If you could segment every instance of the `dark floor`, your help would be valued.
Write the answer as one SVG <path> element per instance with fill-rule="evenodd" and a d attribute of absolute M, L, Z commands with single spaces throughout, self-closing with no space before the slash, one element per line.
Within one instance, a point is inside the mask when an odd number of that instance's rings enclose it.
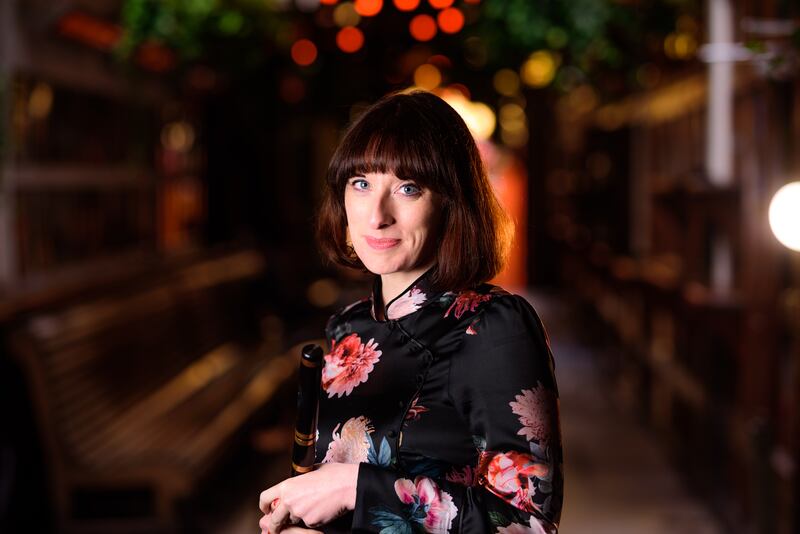
<path fill-rule="evenodd" d="M 698 534 L 723 534 L 723 530 L 702 503 L 694 500 L 668 462 L 653 438 L 615 403 L 604 386 L 591 348 L 580 341 L 569 305 L 555 295 L 533 294 L 530 298 L 548 328 L 556 360 L 556 371 L 560 392 L 565 464 L 565 501 L 560 530 L 560 534 L 671 534 L 676 532 Z M 288 457 L 279 454 L 271 457 L 264 456 L 250 472 L 248 481 L 240 486 L 250 491 L 214 531 L 223 534 L 258 533 L 258 488 L 273 484 L 285 475 Z"/>
<path fill-rule="evenodd" d="M 565 465 L 565 492 L 560 534 L 671 534 L 676 532 L 698 534 L 723 534 L 722 529 L 701 502 L 696 502 L 673 470 L 652 436 L 615 404 L 601 377 L 592 348 L 582 343 L 569 306 L 562 300 L 551 295 L 535 294 L 530 298 L 548 328 L 556 361 L 556 373 L 559 386 Z"/>

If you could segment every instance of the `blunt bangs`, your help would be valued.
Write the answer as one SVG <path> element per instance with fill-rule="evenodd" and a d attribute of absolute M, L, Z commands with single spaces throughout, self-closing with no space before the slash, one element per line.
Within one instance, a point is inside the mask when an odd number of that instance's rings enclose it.
<path fill-rule="evenodd" d="M 398 99 L 366 112 L 353 124 L 333 157 L 327 180 L 338 191 L 342 191 L 347 181 L 354 176 L 362 176 L 367 173 L 392 173 L 404 180 L 413 180 L 419 185 L 438 193 L 444 193 L 446 179 L 444 175 L 449 166 L 442 159 L 442 152 L 433 148 L 442 141 L 435 139 L 434 125 L 422 114 L 418 107 L 404 106 L 402 100 Z"/>

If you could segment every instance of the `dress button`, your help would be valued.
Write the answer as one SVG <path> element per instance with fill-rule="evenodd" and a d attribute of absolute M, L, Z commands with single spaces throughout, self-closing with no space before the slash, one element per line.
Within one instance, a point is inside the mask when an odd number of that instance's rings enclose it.
<path fill-rule="evenodd" d="M 395 438 L 397 434 L 395 430 L 390 430 L 387 432 L 387 436 L 390 438 Z"/>

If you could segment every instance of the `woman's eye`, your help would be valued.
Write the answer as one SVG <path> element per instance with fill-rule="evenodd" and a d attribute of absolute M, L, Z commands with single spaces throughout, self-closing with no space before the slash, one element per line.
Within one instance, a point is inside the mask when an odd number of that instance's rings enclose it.
<path fill-rule="evenodd" d="M 350 182 L 350 183 L 353 188 L 357 190 L 366 190 L 368 187 L 368 183 L 366 180 L 360 179 L 356 179 Z"/>
<path fill-rule="evenodd" d="M 417 186 L 413 184 L 405 184 L 401 186 L 400 190 L 404 195 L 409 196 L 413 196 L 421 193 L 421 189 Z"/>

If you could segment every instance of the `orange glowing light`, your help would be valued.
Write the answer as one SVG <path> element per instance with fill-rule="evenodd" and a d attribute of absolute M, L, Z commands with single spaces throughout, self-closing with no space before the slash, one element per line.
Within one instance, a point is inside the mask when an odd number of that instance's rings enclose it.
<path fill-rule="evenodd" d="M 320 4 L 325 5 L 336 5 L 338 1 L 339 0 L 320 0 Z"/>
<path fill-rule="evenodd" d="M 464 27 L 464 16 L 460 10 L 456 8 L 448 8 L 440 11 L 437 17 L 439 28 L 445 33 L 453 34 L 458 32 Z"/>
<path fill-rule="evenodd" d="M 394 4 L 397 9 L 401 11 L 412 11 L 419 6 L 420 0 L 394 0 Z"/>
<path fill-rule="evenodd" d="M 454 2 L 454 0 L 428 0 L 431 6 L 436 9 L 442 9 L 449 8 Z"/>
<path fill-rule="evenodd" d="M 364 36 L 361 30 L 355 27 L 349 26 L 343 28 L 337 33 L 336 40 L 337 46 L 343 51 L 349 53 L 353 53 L 361 49 L 364 43 Z"/>
<path fill-rule="evenodd" d="M 374 16 L 378 14 L 381 10 L 383 6 L 383 0 L 355 0 L 354 6 L 357 13 L 362 16 L 367 17 Z"/>
<path fill-rule="evenodd" d="M 429 41 L 436 35 L 437 27 L 435 20 L 430 15 L 420 14 L 411 19 L 409 30 L 413 38 L 419 41 Z"/>
<path fill-rule="evenodd" d="M 300 39 L 293 44 L 291 48 L 291 55 L 293 60 L 300 66 L 307 66 L 312 64 L 316 60 L 317 54 L 317 48 L 313 42 L 307 39 Z"/>

